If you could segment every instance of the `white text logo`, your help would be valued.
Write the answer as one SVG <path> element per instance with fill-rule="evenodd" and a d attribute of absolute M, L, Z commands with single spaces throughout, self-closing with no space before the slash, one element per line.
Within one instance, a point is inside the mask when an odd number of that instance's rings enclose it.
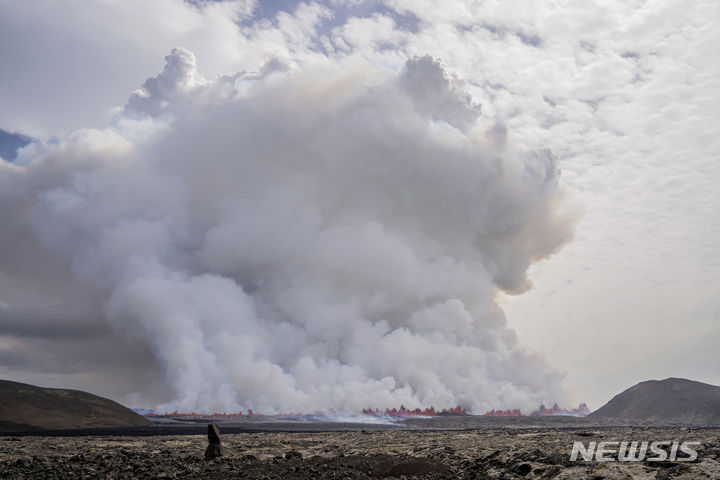
<path fill-rule="evenodd" d="M 652 442 L 624 441 L 616 441 L 588 442 L 587 448 L 583 442 L 577 441 L 573 444 L 570 460 L 575 462 L 579 458 L 586 461 L 594 460 L 600 462 L 616 461 L 639 462 L 644 460 L 649 462 L 656 461 L 667 461 L 690 462 L 696 460 L 698 455 L 693 446 L 700 445 L 701 442 L 656 441 Z"/>

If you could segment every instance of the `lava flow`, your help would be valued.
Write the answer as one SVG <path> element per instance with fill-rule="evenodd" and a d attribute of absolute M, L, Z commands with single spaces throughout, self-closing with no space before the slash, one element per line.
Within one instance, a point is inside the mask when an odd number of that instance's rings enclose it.
<path fill-rule="evenodd" d="M 368 408 L 362 410 L 361 415 L 393 417 L 428 417 L 470 415 L 468 411 L 460 406 L 447 409 L 437 410 L 433 407 L 425 408 L 408 409 L 402 405 L 398 408 L 384 409 L 385 410 Z M 577 408 L 569 409 L 564 409 L 555 404 L 550 409 L 541 404 L 535 411 L 525 415 L 520 409 L 491 410 L 483 414 L 483 416 L 498 417 L 545 416 L 553 415 L 568 416 L 586 416 L 591 412 L 585 402 L 581 403 Z M 237 417 L 254 417 L 265 416 L 250 409 L 245 413 L 241 412 L 204 414 L 193 412 L 185 413 L 177 412 L 161 413 L 151 412 L 142 414 L 149 417 L 214 417 L 218 418 Z M 269 416 L 280 417 L 301 417 L 306 414 L 294 413 L 279 413 Z M 315 412 L 314 415 L 337 416 L 339 412 L 332 410 L 328 412 Z"/>
<path fill-rule="evenodd" d="M 427 416 L 429 417 L 436 416 L 467 415 L 468 413 L 465 409 L 459 406 L 454 408 L 439 410 L 435 410 L 433 406 L 423 409 L 418 408 L 410 410 L 401 405 L 399 409 L 394 408 L 382 410 L 376 409 L 363 409 L 362 415 L 383 416 L 399 417 L 418 416 Z"/>
<path fill-rule="evenodd" d="M 582 402 L 577 408 L 569 409 L 560 408 L 556 403 L 550 408 L 546 408 L 542 403 L 538 409 L 529 414 L 523 414 L 519 409 L 497 410 L 492 410 L 485 413 L 484 416 L 505 417 L 534 416 L 561 415 L 559 416 L 584 416 L 589 415 L 590 411 L 586 403 Z"/>

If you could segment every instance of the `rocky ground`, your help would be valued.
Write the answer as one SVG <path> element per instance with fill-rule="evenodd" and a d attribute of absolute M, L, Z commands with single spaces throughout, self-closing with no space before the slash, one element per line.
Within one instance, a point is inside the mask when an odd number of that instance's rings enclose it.
<path fill-rule="evenodd" d="M 720 479 L 720 428 L 644 427 L 554 428 L 544 426 L 532 428 L 517 427 L 446 430 L 369 429 L 339 432 L 270 432 L 222 434 L 223 457 L 211 460 L 203 460 L 208 437 L 201 435 L 124 436 L 0 436 L 0 478 L 18 479 L 29 478 L 52 479 L 84 478 L 88 479 L 185 478 L 222 479 L 295 479 L 318 478 L 341 479 L 412 478 L 439 479 L 624 479 Z M 570 462 L 570 454 L 573 442 L 608 441 L 612 440 L 660 441 L 664 440 L 699 441 L 698 458 L 693 462 Z"/>

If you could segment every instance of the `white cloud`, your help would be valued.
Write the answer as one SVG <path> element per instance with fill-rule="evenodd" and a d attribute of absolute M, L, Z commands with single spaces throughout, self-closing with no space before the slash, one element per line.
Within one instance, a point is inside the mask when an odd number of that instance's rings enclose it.
<path fill-rule="evenodd" d="M 176 0 L 105 2 L 80 2 L 60 3 L 49 0 L 33 2 L 16 2 L 5 0 L 0 2 L 0 56 L 3 60 L 3 74 L 0 78 L 0 87 L 5 93 L 0 119 L 2 128 L 39 136 L 67 133 L 77 128 L 106 125 L 109 117 L 106 109 L 122 103 L 139 80 L 156 70 L 157 60 L 178 45 L 187 45 L 203 57 L 202 70 L 210 78 L 240 68 L 248 57 L 258 55 L 244 50 L 246 41 L 234 22 L 250 14 L 253 2 L 207 2 L 197 7 L 188 2 Z"/>

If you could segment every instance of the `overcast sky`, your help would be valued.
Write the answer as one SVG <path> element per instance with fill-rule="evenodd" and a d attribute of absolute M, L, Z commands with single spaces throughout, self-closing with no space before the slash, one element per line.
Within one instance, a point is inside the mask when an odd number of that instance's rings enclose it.
<path fill-rule="evenodd" d="M 263 344 L 251 361 L 266 362 L 295 401 L 273 407 L 322 405 L 312 394 L 335 395 L 349 409 L 355 404 L 332 389 L 333 378 L 347 392 L 342 375 L 351 375 L 368 402 L 388 399 L 464 401 L 485 391 L 491 408 L 516 408 L 553 397 L 572 406 L 585 400 L 594 410 L 625 388 L 649 378 L 683 377 L 720 385 L 720 159 L 720 3 L 714 0 L 536 1 L 329 0 L 322 2 L 136 0 L 106 1 L 0 0 L 0 185 L 0 247 L 0 378 L 88 390 L 128 404 L 197 406 L 206 400 L 178 398 L 180 388 L 217 388 L 242 377 L 190 386 L 173 359 L 186 345 L 126 333 L 132 318 L 154 338 L 157 319 L 135 309 L 144 280 L 168 298 L 186 298 L 196 290 L 235 298 L 233 316 L 247 307 Z M 288 153 L 270 153 L 259 138 L 280 139 L 290 149 L 306 144 L 295 134 L 307 125 L 314 155 L 349 155 L 352 146 L 373 144 L 374 153 L 390 160 L 388 194 L 358 162 L 322 163 L 311 168 L 247 166 L 255 184 L 287 191 L 248 212 L 290 223 L 294 241 L 327 251 L 315 264 L 290 271 L 302 279 L 334 274 L 347 259 L 338 249 L 347 238 L 367 235 L 369 257 L 399 262 L 407 246 L 418 261 L 409 271 L 431 275 L 467 275 L 396 293 L 407 303 L 380 308 L 375 290 L 358 281 L 325 298 L 326 287 L 262 290 L 280 279 L 256 272 L 267 263 L 229 267 L 239 254 L 227 251 L 235 240 L 258 250 L 254 258 L 282 251 L 294 266 L 301 256 L 284 245 L 264 249 L 264 225 L 249 227 L 230 214 L 212 225 L 210 199 L 193 205 L 193 192 L 207 188 L 197 165 L 168 163 L 192 150 L 198 159 L 223 157 L 223 145 L 245 151 L 227 124 L 243 125 L 249 114 L 264 126 L 248 121 L 248 154 L 270 161 Z M 404 342 L 412 350 L 444 327 L 434 317 L 492 319 L 492 298 L 505 311 L 505 325 L 489 319 L 477 331 L 477 351 L 466 352 L 454 336 L 437 358 L 491 363 L 499 351 L 491 379 L 468 390 L 458 385 L 479 371 L 447 380 L 382 369 L 358 353 L 330 354 L 335 337 L 323 337 L 323 352 L 309 338 L 293 360 L 277 354 L 287 333 L 266 328 L 280 309 L 294 307 L 310 316 L 325 315 L 332 295 L 352 297 L 362 305 L 336 307 L 339 317 L 357 315 L 358 331 Z M 152 219 L 172 218 L 171 233 L 190 224 L 188 235 L 167 241 L 156 259 L 163 275 L 116 266 L 117 258 L 167 233 L 118 231 L 130 220 L 98 220 L 133 209 L 131 197 L 159 205 Z M 503 157 L 502 172 L 517 164 L 532 176 L 529 184 L 487 174 L 494 166 L 468 167 L 466 141 L 483 136 L 480 158 Z M 507 218 L 506 231 L 522 224 L 525 237 L 470 252 L 463 238 L 489 231 L 488 242 L 502 242 L 492 229 Z M 156 162 L 96 178 L 91 162 L 135 157 Z M 70 215 L 69 185 L 92 195 L 107 209 Z M 415 198 L 418 220 L 405 222 L 403 188 L 429 191 L 428 198 Z M 364 206 L 343 210 L 340 224 L 323 207 L 341 198 Z M 349 200 L 337 192 L 307 193 L 328 180 L 358 193 Z M 542 388 L 521 376 L 539 356 L 543 358 Z M 293 219 L 277 209 L 294 203 L 316 212 Z M 424 200 L 459 204 L 452 220 Z M 193 319 L 201 333 L 239 327 Z M 433 167 L 434 151 L 447 155 L 450 171 Z M 303 379 L 315 369 L 331 380 L 320 386 Z M 446 254 L 458 267 L 439 270 L 433 259 Z M 258 405 L 265 397 L 257 396 L 220 405 Z M 386 118 L 387 145 L 371 124 Z M 202 160 L 231 176 L 226 160 Z M 309 319 L 289 319 L 311 338 Z M 417 176 L 406 155 L 422 156 Z M 482 179 L 471 189 L 462 179 L 470 174 Z M 177 199 L 192 206 L 178 214 L 172 205 Z M 471 205 L 489 209 L 484 217 L 473 217 Z M 310 128 L 318 118 L 330 119 L 320 131 Z M 485 347 L 490 338 L 502 338 L 502 347 Z M 188 255 L 199 230 L 198 255 Z M 224 361 L 219 355 L 197 369 Z M 182 242 L 182 254 L 167 251 Z M 429 137 L 426 150 L 413 147 Z M 16 146 L 35 141 L 15 154 Z M 194 134 L 207 139 L 194 145 Z"/>

